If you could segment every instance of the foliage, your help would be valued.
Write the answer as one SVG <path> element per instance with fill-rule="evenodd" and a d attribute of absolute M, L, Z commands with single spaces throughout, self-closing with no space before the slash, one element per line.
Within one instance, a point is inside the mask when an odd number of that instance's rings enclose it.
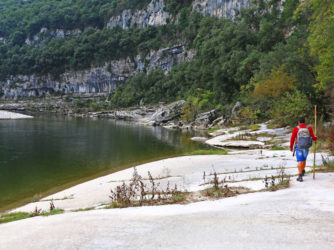
<path fill-rule="evenodd" d="M 317 145 L 317 149 L 324 150 L 328 150 L 332 156 L 333 154 L 334 156 L 334 124 L 331 123 L 327 124 L 321 123 L 318 125 L 317 132 L 317 138 L 318 136 Z"/>
<path fill-rule="evenodd" d="M 334 161 L 332 160 L 327 156 L 321 155 L 322 160 L 322 164 L 324 164 L 317 170 L 329 172 L 333 172 L 334 170 Z"/>
<path fill-rule="evenodd" d="M 213 92 L 209 91 L 205 91 L 199 88 L 195 90 L 194 96 L 189 96 L 187 100 L 187 104 L 185 106 L 181 119 L 185 121 L 194 121 L 199 112 L 213 108 L 212 104 Z"/>
<path fill-rule="evenodd" d="M 32 217 L 39 216 L 47 216 L 64 213 L 64 210 L 60 209 L 55 209 L 51 210 L 48 212 L 42 212 L 40 208 L 39 210 L 36 206 L 35 210 L 30 213 L 24 212 L 18 212 L 1 214 L 0 217 L 0 224 L 25 219 Z"/>
<path fill-rule="evenodd" d="M 26 36 L 31 37 L 40 32 L 41 28 L 54 29 L 60 29 L 71 30 L 78 29 L 82 30 L 88 27 L 103 28 L 112 15 L 118 14 L 125 9 L 138 9 L 145 7 L 151 0 L 144 0 L 86 0 L 82 1 L 64 0 L 60 1 L 56 0 L 28 0 L 24 1 L 4 0 L 0 4 L 0 37 L 11 37 L 12 41 L 17 41 L 24 42 Z"/>
<path fill-rule="evenodd" d="M 284 93 L 291 89 L 291 87 L 296 85 L 296 81 L 293 76 L 291 76 L 284 70 L 285 66 L 286 65 L 282 65 L 278 68 L 273 68 L 270 74 L 269 75 L 265 75 L 262 79 L 258 81 L 254 80 L 254 89 L 253 94 L 255 98 L 261 98 L 265 97 L 270 98 L 275 98 L 282 95 Z"/>
<path fill-rule="evenodd" d="M 256 131 L 260 129 L 260 126 L 257 124 L 252 124 L 250 127 L 250 128 L 252 131 Z"/>
<path fill-rule="evenodd" d="M 275 145 L 271 147 L 270 150 L 285 150 L 285 148 L 281 146 Z"/>
<path fill-rule="evenodd" d="M 42 212 L 41 215 L 44 216 L 49 216 L 53 215 L 60 214 L 64 213 L 64 210 L 62 209 L 54 209 L 52 210 L 48 211 L 50 212 Z"/>
<path fill-rule="evenodd" d="M 334 5 L 333 1 L 327 0 L 307 0 L 301 7 L 311 8 L 312 11 L 310 27 L 310 34 L 308 38 L 310 49 L 311 47 L 311 54 L 318 56 L 319 60 L 319 64 L 315 67 L 318 74 L 317 79 L 319 82 L 316 87 L 320 90 L 327 88 L 334 84 L 334 74 L 333 70 L 334 66 L 334 22 L 333 18 L 334 12 Z"/>
<path fill-rule="evenodd" d="M 304 94 L 295 87 L 291 92 L 287 92 L 279 99 L 274 103 L 274 107 L 272 111 L 272 116 L 279 124 L 286 125 L 291 125 L 295 123 L 296 117 L 306 117 L 307 120 L 312 120 L 313 113 L 312 112 L 312 107 L 306 95 Z"/>
<path fill-rule="evenodd" d="M 328 0 L 308 0 L 300 4 L 298 0 L 287 0 L 283 3 L 279 0 L 254 0 L 249 9 L 243 9 L 235 22 L 229 20 L 206 16 L 191 11 L 191 0 L 184 1 L 166 0 L 166 10 L 173 16 L 167 25 L 138 29 L 133 27 L 127 30 L 117 27 L 110 29 L 107 24 L 111 16 L 121 13 L 125 9 L 142 9 L 151 1 L 128 0 L 96 1 L 49 0 L 23 1 L 4 0 L 0 4 L 0 37 L 5 38 L 6 42 L 0 42 L 0 80 L 7 80 L 9 76 L 21 74 L 50 74 L 56 78 L 66 71 L 86 69 L 90 67 L 106 65 L 111 60 L 129 57 L 132 61 L 137 54 L 146 55 L 152 50 L 180 44 L 186 45 L 187 53 L 195 53 L 193 59 L 174 66 L 169 74 L 160 69 L 151 70 L 148 74 L 146 64 L 141 74 L 127 80 L 125 84 L 110 95 L 110 106 L 93 101 L 89 105 L 78 103 L 84 109 L 98 110 L 137 105 L 143 99 L 145 103 L 171 102 L 180 99 L 188 100 L 189 106 L 185 111 L 183 119 L 191 121 L 199 111 L 215 107 L 228 107 L 230 103 L 240 101 L 243 105 L 240 110 L 241 118 L 254 123 L 258 121 L 283 115 L 281 122 L 286 124 L 293 115 L 301 116 L 311 104 L 317 104 L 321 112 L 325 114 L 334 92 L 333 75 L 334 58 L 333 3 Z M 58 29 L 66 31 L 80 30 L 80 34 L 58 38 L 52 33 Z M 33 39 L 36 34 L 39 38 L 31 46 L 25 43 L 27 38 Z M 208 95 L 202 98 L 198 93 L 199 89 Z M 47 32 L 40 32 L 42 28 L 47 28 Z M 292 98 L 303 98 L 298 101 Z"/>
<path fill-rule="evenodd" d="M 16 213 L 12 213 L 4 214 L 0 215 L 0 224 L 3 223 L 5 223 L 18 220 L 25 219 L 30 217 L 30 215 L 29 213 L 21 212 L 14 212 Z"/>
<path fill-rule="evenodd" d="M 260 112 L 259 110 L 252 108 L 254 107 L 247 106 L 240 109 L 239 112 L 240 117 L 237 119 L 242 120 L 247 122 L 245 123 L 251 123 L 251 124 L 255 123 L 257 119 L 258 119 L 258 115 Z M 257 130 L 255 126 L 253 129 Z M 257 124 L 253 124 L 255 125 Z"/>
<path fill-rule="evenodd" d="M 173 15 L 175 15 L 180 12 L 178 11 L 181 10 L 181 19 L 182 17 L 182 12 L 184 12 L 185 8 L 189 7 L 193 1 L 194 0 L 185 0 L 181 1 L 175 0 L 167 0 L 166 9 L 166 11 L 172 14 Z"/>

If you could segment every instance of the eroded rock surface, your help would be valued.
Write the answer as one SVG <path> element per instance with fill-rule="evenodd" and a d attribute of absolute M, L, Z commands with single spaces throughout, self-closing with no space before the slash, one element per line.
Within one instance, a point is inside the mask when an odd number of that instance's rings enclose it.
<path fill-rule="evenodd" d="M 165 123 L 169 121 L 173 120 L 180 117 L 184 108 L 184 106 L 186 103 L 186 101 L 182 100 L 170 104 L 166 106 L 160 108 L 152 115 L 151 120 L 153 122 L 157 125 L 160 125 L 161 123 Z"/>

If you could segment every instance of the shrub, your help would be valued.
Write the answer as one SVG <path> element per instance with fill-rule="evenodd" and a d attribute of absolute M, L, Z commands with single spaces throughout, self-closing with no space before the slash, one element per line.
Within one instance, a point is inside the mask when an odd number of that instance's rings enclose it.
<path fill-rule="evenodd" d="M 329 150 L 332 156 L 333 154 L 334 156 L 334 125 L 331 123 L 328 125 L 327 126 L 322 123 L 320 123 L 318 127 L 318 133 L 317 135 L 319 140 L 316 142 L 318 143 L 317 146 L 324 149 L 325 150 Z"/>
<path fill-rule="evenodd" d="M 278 123 L 282 125 L 290 125 L 295 124 L 298 117 L 306 117 L 307 120 L 312 120 L 313 111 L 312 106 L 307 96 L 301 92 L 297 88 L 293 88 L 291 92 L 288 92 L 283 96 L 274 102 L 274 106 L 272 112 L 272 118 Z"/>
<path fill-rule="evenodd" d="M 285 148 L 281 146 L 275 145 L 273 146 L 272 146 L 270 150 L 285 150 Z"/>
<path fill-rule="evenodd" d="M 260 126 L 257 124 L 252 124 L 250 127 L 250 128 L 252 131 L 256 131 L 260 129 Z"/>

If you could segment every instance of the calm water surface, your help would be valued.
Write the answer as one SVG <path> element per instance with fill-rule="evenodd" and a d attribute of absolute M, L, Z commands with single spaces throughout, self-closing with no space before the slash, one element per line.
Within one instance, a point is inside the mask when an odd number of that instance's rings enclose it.
<path fill-rule="evenodd" d="M 34 119 L 26 120 L 0 121 L 0 211 L 30 202 L 35 194 L 44 196 L 89 179 L 113 172 L 145 162 L 165 157 L 179 155 L 203 147 L 202 145 L 189 140 L 190 135 L 157 127 L 147 127 L 107 120 L 97 120 L 51 117 L 39 117 Z"/>

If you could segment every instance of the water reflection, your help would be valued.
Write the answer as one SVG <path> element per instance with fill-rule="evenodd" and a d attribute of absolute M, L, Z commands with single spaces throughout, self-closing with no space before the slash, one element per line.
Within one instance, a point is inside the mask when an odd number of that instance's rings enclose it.
<path fill-rule="evenodd" d="M 38 193 L 45 193 L 55 187 L 59 189 L 73 182 L 90 178 L 105 174 L 146 161 L 158 158 L 171 156 L 194 150 L 203 147 L 198 143 L 189 141 L 189 135 L 159 127 L 146 127 L 124 122 L 120 122 L 109 120 L 100 120 L 78 119 L 67 117 L 39 117 L 31 120 L 0 121 L 0 209 L 8 206 L 19 200 L 28 199 Z"/>

